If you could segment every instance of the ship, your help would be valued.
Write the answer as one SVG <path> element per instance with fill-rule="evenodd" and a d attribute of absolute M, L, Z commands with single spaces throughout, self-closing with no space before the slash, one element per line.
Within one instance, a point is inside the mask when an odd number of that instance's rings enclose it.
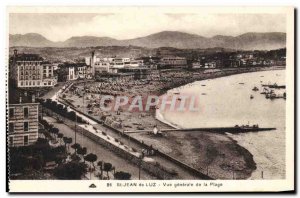
<path fill-rule="evenodd" d="M 277 85 L 277 83 L 273 83 L 275 84 L 262 84 L 263 87 L 266 87 L 278 89 L 284 89 L 287 87 L 284 85 Z"/>

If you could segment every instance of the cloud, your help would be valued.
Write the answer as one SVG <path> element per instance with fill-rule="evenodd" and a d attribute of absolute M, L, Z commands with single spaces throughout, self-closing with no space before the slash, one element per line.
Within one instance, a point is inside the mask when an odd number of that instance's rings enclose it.
<path fill-rule="evenodd" d="M 120 39 L 129 39 L 148 35 L 154 33 L 167 30 L 174 31 L 181 31 L 209 37 L 216 35 L 229 35 L 234 36 L 248 32 L 285 32 L 286 28 L 286 19 L 284 15 L 278 14 L 225 14 L 191 13 L 165 13 L 154 10 L 150 12 L 141 8 L 133 11 L 108 13 L 66 14 L 62 13 L 40 14 L 10 14 L 10 33 L 14 34 L 18 33 L 21 34 L 33 32 L 41 34 L 47 38 L 54 41 L 62 41 L 74 36 L 105 36 Z"/>

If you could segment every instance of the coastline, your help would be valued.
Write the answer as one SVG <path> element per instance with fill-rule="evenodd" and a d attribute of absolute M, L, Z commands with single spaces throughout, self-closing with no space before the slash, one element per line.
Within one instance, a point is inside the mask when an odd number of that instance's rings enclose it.
<path fill-rule="evenodd" d="M 238 152 L 242 155 L 244 156 L 245 161 L 247 165 L 251 170 L 251 171 L 250 175 L 248 171 L 247 175 L 249 175 L 250 176 L 246 178 L 250 178 L 251 177 L 251 173 L 255 171 L 256 169 L 256 163 L 254 160 L 253 154 L 246 148 L 239 144 L 239 142 L 232 137 L 227 135 L 226 135 L 232 142 L 232 144 L 236 146 L 235 149 Z M 176 128 L 180 128 L 181 127 L 171 122 L 166 119 L 165 118 L 159 110 L 160 109 L 157 109 L 155 115 L 154 115 L 157 120 L 169 126 L 170 127 Z M 269 70 L 279 70 L 284 69 L 286 68 L 272 68 Z M 209 78 L 212 79 L 219 78 L 221 77 L 216 77 L 214 78 Z M 220 76 L 223 77 L 229 76 L 231 75 L 227 75 L 225 76 Z M 208 79 L 203 79 L 203 80 L 207 80 Z M 236 75 L 235 74 L 231 74 L 234 75 Z M 198 80 L 201 81 L 203 81 L 202 80 Z M 171 90 L 175 88 L 170 89 Z M 180 85 L 183 86 L 185 85 Z M 262 69 L 261 71 L 263 71 Z M 257 72 L 259 72 L 258 70 Z M 237 74 L 239 73 L 235 73 Z"/>
<path fill-rule="evenodd" d="M 162 137 L 157 137 L 143 133 L 139 133 L 127 134 L 130 136 L 149 145 L 154 145 L 153 147 L 183 162 L 216 179 L 245 179 L 250 177 L 252 172 L 256 169 L 256 164 L 253 159 L 253 155 L 248 150 L 241 146 L 234 140 L 226 135 L 215 134 L 202 131 L 199 133 L 189 133 L 185 132 L 171 133 L 166 134 Z M 183 75 L 190 75 L 190 78 L 184 76 L 177 79 L 172 79 L 172 82 L 166 82 L 154 86 L 157 90 L 149 89 L 150 84 L 142 87 L 134 86 L 127 92 L 133 95 L 142 93 L 149 94 L 163 95 L 172 89 L 197 81 L 213 79 L 238 74 L 252 72 L 285 69 L 281 67 L 268 67 L 266 68 L 232 68 L 209 73 L 199 72 L 198 76 L 193 76 L 190 71 L 182 72 Z M 120 120 L 124 126 L 123 130 L 138 130 L 141 126 L 145 129 L 152 129 L 156 125 L 161 128 L 168 128 L 172 127 L 177 128 L 176 125 L 165 120 L 162 115 L 156 115 L 156 110 L 147 112 L 122 112 L 117 116 L 116 112 L 112 112 L 107 117 L 111 119 Z M 71 96 L 67 96 L 74 101 L 74 106 L 79 109 L 83 107 L 79 106 L 81 99 Z M 241 163 L 237 165 L 232 165 L 230 161 L 240 161 Z M 91 115 L 98 119 L 99 114 Z M 165 71 L 171 73 L 174 71 Z M 231 175 L 234 171 L 234 177 Z"/>

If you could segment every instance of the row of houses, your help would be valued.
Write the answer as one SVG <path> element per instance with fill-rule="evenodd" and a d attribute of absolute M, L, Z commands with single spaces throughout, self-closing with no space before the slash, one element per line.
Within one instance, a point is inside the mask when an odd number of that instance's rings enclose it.
<path fill-rule="evenodd" d="M 197 61 L 192 62 L 192 68 L 206 68 L 210 69 L 213 68 L 232 67 L 239 67 L 258 66 L 283 66 L 287 63 L 286 62 L 285 60 L 264 60 L 244 59 L 239 59 L 241 60 L 233 59 L 228 59 L 224 60 L 217 60 L 209 61 L 205 62 Z"/>
<path fill-rule="evenodd" d="M 13 147 L 32 145 L 38 139 L 39 123 L 39 103 L 35 99 L 35 94 L 36 90 L 55 86 L 57 83 L 57 79 L 54 73 L 55 66 L 37 54 L 20 54 L 15 49 L 13 54 L 9 59 L 9 72 L 8 74 L 9 78 L 8 101 L 8 110 L 7 115 L 8 119 L 7 128 L 8 146 Z"/>
<path fill-rule="evenodd" d="M 85 62 L 68 63 L 64 63 L 59 65 L 59 72 L 57 72 L 59 81 L 64 81 L 82 79 L 91 79 L 98 75 L 105 74 L 109 76 L 113 74 L 118 74 L 122 73 L 126 74 L 130 73 L 134 76 L 136 72 L 138 75 L 143 74 L 145 69 L 149 69 L 151 65 L 159 65 L 166 68 L 169 67 L 187 67 L 187 59 L 180 57 L 165 57 L 161 58 L 153 57 L 131 58 L 121 57 L 123 58 L 115 57 L 109 57 L 101 58 L 96 56 L 94 51 L 92 52 L 90 57 L 85 57 Z"/>

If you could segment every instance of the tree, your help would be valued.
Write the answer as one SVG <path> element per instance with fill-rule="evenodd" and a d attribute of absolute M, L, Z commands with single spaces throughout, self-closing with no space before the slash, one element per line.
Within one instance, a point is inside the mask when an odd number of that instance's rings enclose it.
<path fill-rule="evenodd" d="M 87 172 L 87 168 L 85 163 L 67 162 L 69 163 L 64 164 L 60 164 L 59 166 L 54 169 L 54 176 L 55 176 L 59 179 L 64 179 L 68 180 L 77 179 L 81 179 L 82 176 Z"/>
<path fill-rule="evenodd" d="M 95 167 L 94 164 L 95 161 L 97 161 L 97 155 L 93 154 L 94 153 L 90 153 L 84 157 L 85 160 L 89 162 L 94 166 L 92 167 Z"/>
<path fill-rule="evenodd" d="M 91 153 L 87 155 L 83 158 L 87 161 L 90 162 L 90 166 L 91 168 L 91 163 L 95 169 L 94 162 L 97 161 L 97 155 L 96 155 L 92 153 Z M 90 169 L 90 180 L 91 178 L 91 172 L 92 172 Z"/>
<path fill-rule="evenodd" d="M 113 167 L 111 163 L 104 163 L 103 168 L 103 170 L 107 172 L 107 175 L 107 176 L 109 180 L 109 173 L 108 172 L 112 171 L 113 169 Z"/>
<path fill-rule="evenodd" d="M 66 146 L 69 151 L 69 146 L 72 142 L 72 138 L 64 137 L 63 136 L 63 140 L 65 144 L 65 148 Z M 67 146 L 68 144 L 68 148 Z"/>
<path fill-rule="evenodd" d="M 130 180 L 131 176 L 131 174 L 126 172 L 120 171 L 121 172 L 117 172 L 114 174 L 114 178 L 118 180 Z"/>
<path fill-rule="evenodd" d="M 53 128 L 49 131 L 53 134 L 54 134 L 55 139 L 56 141 L 56 137 L 59 132 L 59 129 L 57 128 Z"/>
<path fill-rule="evenodd" d="M 73 121 L 77 120 L 76 119 L 76 113 L 74 111 L 70 111 L 69 113 L 68 111 L 68 118 Z"/>
<path fill-rule="evenodd" d="M 81 148 L 80 144 L 79 143 L 75 143 L 70 147 L 74 149 L 75 149 L 75 154 L 77 154 L 77 150 Z"/>
<path fill-rule="evenodd" d="M 84 163 L 85 161 L 84 154 L 85 156 L 87 152 L 87 148 L 85 147 L 80 147 L 77 151 L 78 154 L 81 155 L 82 155 L 82 158 L 84 159 Z"/>

